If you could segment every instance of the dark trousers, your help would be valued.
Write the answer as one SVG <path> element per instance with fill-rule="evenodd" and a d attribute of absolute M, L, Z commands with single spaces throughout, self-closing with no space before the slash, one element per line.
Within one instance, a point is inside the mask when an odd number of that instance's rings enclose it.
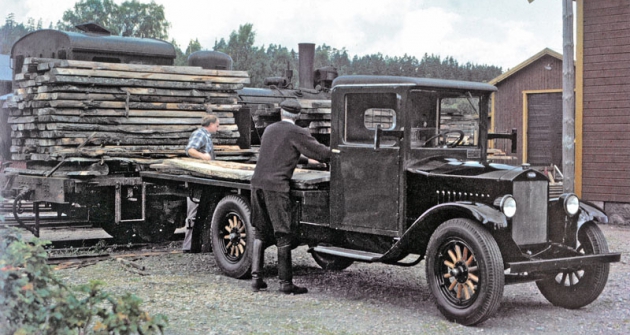
<path fill-rule="evenodd" d="M 278 247 L 287 245 L 291 245 L 294 238 L 291 227 L 292 217 L 292 207 L 289 192 L 277 192 L 254 188 L 251 193 L 252 219 L 252 224 L 255 229 L 255 238 L 263 241 L 267 245 L 271 244 L 276 239 Z"/>

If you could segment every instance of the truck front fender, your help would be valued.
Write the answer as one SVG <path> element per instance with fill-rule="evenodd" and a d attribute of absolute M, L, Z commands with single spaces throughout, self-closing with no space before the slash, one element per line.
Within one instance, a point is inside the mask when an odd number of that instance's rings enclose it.
<path fill-rule="evenodd" d="M 578 229 L 585 223 L 591 221 L 602 223 L 608 223 L 608 217 L 604 211 L 595 205 L 591 203 L 580 200 L 580 210 L 578 222 Z"/>
<path fill-rule="evenodd" d="M 435 229 L 442 223 L 453 218 L 468 218 L 479 222 L 490 230 L 496 230 L 508 227 L 507 219 L 504 214 L 495 208 L 481 203 L 465 202 L 453 202 L 449 203 L 440 204 L 431 208 L 421 215 L 407 230 L 396 244 L 384 255 L 383 259 L 395 259 L 400 255 L 406 253 L 416 253 L 424 255 L 430 237 Z"/>

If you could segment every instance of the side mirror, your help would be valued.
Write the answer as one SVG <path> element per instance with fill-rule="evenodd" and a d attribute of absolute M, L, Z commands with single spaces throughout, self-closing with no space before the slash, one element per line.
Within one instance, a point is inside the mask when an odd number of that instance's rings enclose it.
<path fill-rule="evenodd" d="M 507 134 L 497 133 L 488 133 L 488 140 L 497 139 L 509 139 L 511 142 L 511 152 L 516 154 L 517 150 L 517 129 L 513 128 L 511 132 L 512 133 Z"/>

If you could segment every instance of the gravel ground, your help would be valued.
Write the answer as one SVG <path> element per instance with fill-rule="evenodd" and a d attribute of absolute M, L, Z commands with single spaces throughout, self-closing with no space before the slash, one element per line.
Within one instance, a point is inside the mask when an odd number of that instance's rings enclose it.
<path fill-rule="evenodd" d="M 125 270 L 124 266 L 114 260 L 104 261 L 84 268 L 58 270 L 58 274 L 69 283 L 85 283 L 92 278 L 105 281 L 105 289 L 116 294 L 131 292 L 143 299 L 145 309 L 151 313 L 162 313 L 169 317 L 169 326 L 165 334 L 426 334 L 630 334 L 630 248 L 630 227 L 603 225 L 602 229 L 607 237 L 610 250 L 622 253 L 622 262 L 612 264 L 608 283 L 600 298 L 590 305 L 578 310 L 568 310 L 553 306 L 545 300 L 533 283 L 506 286 L 501 306 L 495 316 L 475 327 L 466 327 L 446 321 L 433 304 L 426 282 L 423 262 L 410 268 L 358 263 L 341 272 L 327 272 L 320 269 L 303 247 L 296 249 L 293 256 L 295 283 L 309 288 L 309 294 L 289 296 L 278 293 L 275 247 L 267 249 L 264 272 L 270 287 L 267 292 L 251 293 L 249 280 L 238 280 L 223 276 L 216 266 L 212 254 L 184 254 L 178 253 L 147 257 L 134 261 L 146 267 L 148 275 L 142 276 Z M 172 244 L 176 249 L 178 242 Z"/>

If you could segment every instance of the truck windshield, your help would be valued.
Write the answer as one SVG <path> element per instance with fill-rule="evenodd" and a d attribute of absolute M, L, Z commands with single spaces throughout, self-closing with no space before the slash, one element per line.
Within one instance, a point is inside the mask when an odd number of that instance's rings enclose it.
<path fill-rule="evenodd" d="M 411 107 L 411 144 L 411 148 L 426 147 L 452 148 L 463 146 L 469 147 L 478 145 L 479 127 L 479 96 L 474 96 L 468 92 L 456 94 L 432 91 L 414 90 L 410 92 L 409 100 Z"/>

